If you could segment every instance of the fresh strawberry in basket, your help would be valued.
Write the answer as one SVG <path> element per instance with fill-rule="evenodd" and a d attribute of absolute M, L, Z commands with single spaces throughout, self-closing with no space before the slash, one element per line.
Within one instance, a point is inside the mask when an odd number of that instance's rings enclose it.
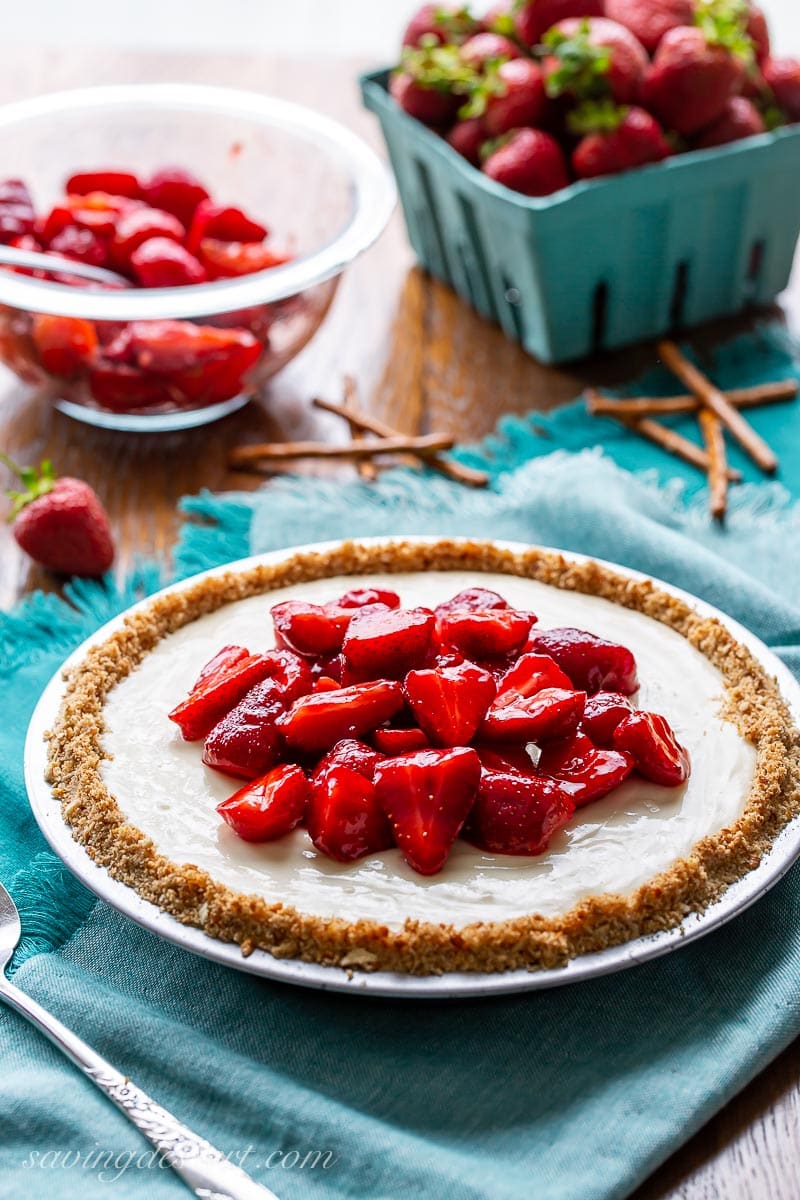
<path fill-rule="evenodd" d="M 480 71 L 485 69 L 490 63 L 519 58 L 522 54 L 519 48 L 509 37 L 489 31 L 482 31 L 469 38 L 461 47 L 460 56 L 463 62 Z"/>
<path fill-rule="evenodd" d="M 781 59 L 769 58 L 762 65 L 763 76 L 774 97 L 776 105 L 790 121 L 800 121 L 800 59 L 788 58 Z"/>
<path fill-rule="evenodd" d="M 741 89 L 747 66 L 752 60 L 752 43 L 744 31 L 743 25 L 716 19 L 699 26 L 675 28 L 664 34 L 645 79 L 642 95 L 644 105 L 668 127 L 685 137 L 690 137 L 722 117 L 729 100 Z"/>
<path fill-rule="evenodd" d="M 543 36 L 552 26 L 565 19 L 581 17 L 598 17 L 604 14 L 603 0 L 528 0 L 513 4 L 515 34 L 523 44 L 532 47 L 541 43 Z"/>
<path fill-rule="evenodd" d="M 746 29 L 747 35 L 751 38 L 757 60 L 761 64 L 770 54 L 770 36 L 767 21 L 763 11 L 751 4 Z"/>
<path fill-rule="evenodd" d="M 460 120 L 455 123 L 447 136 L 447 142 L 461 155 L 474 166 L 480 166 L 481 150 L 488 137 L 482 118 L 478 117 L 472 117 Z"/>
<path fill-rule="evenodd" d="M 575 174 L 582 179 L 619 173 L 638 166 L 660 161 L 669 156 L 671 149 L 657 120 L 642 108 L 635 106 L 621 106 L 607 102 L 598 104 L 587 104 L 569 116 L 569 125 L 572 132 L 584 134 L 572 153 L 572 164 Z"/>
<path fill-rule="evenodd" d="M 544 79 L 540 66 L 528 59 L 516 59 L 504 62 L 488 73 L 483 84 L 476 88 L 468 111 L 474 115 L 482 115 L 485 128 L 489 137 L 496 137 L 521 127 L 537 124 L 543 118 L 547 102 Z"/>
<path fill-rule="evenodd" d="M 542 196 L 551 194 L 568 185 L 569 181 L 564 155 L 556 139 L 539 129 L 518 129 L 487 157 L 483 164 L 483 172 L 497 182 L 523 194 L 531 196 Z"/>
<path fill-rule="evenodd" d="M 721 145 L 764 132 L 766 127 L 762 115 L 750 100 L 738 95 L 729 101 L 722 115 L 711 125 L 702 131 L 693 143 L 693 148 L 701 149 Z"/>
<path fill-rule="evenodd" d="M 425 124 L 435 127 L 447 126 L 453 121 L 460 107 L 466 102 L 474 88 L 477 74 L 471 66 L 462 62 L 457 47 L 453 45 L 404 48 L 400 68 L 393 74 L 390 84 L 390 92 L 397 103 L 409 114 Z"/>
<path fill-rule="evenodd" d="M 402 45 L 410 47 L 416 47 L 426 44 L 436 43 L 443 44 L 463 41 L 479 30 L 479 22 L 470 13 L 466 5 L 434 3 L 425 3 L 411 18 L 403 34 Z"/>
<path fill-rule="evenodd" d="M 693 0 L 605 0 L 605 16 L 623 25 L 633 33 L 649 53 L 654 53 L 665 33 L 672 28 L 692 25 L 694 17 L 694 7 Z"/>
<path fill-rule="evenodd" d="M 619 102 L 629 102 L 637 99 L 649 64 L 646 50 L 633 34 L 621 24 L 604 18 L 573 18 L 558 23 L 545 34 L 544 41 L 550 52 L 543 65 L 547 94 L 552 97 L 568 95 L 583 99 L 612 97 Z"/>

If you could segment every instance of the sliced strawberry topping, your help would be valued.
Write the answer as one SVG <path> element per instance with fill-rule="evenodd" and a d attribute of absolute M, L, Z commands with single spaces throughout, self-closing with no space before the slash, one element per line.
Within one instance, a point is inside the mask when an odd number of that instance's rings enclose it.
<path fill-rule="evenodd" d="M 245 648 L 232 643 L 221 648 L 215 656 L 202 668 L 194 685 L 192 691 L 212 678 L 226 671 L 249 656 L 249 651 Z"/>
<path fill-rule="evenodd" d="M 491 706 L 481 727 L 481 736 L 490 741 L 522 742 L 531 741 L 545 741 L 567 736 L 575 732 L 582 716 L 586 699 L 586 693 L 558 688 L 546 688 L 531 697 L 521 697 L 514 702 Z"/>
<path fill-rule="evenodd" d="M 378 799 L 389 820 L 397 844 L 412 867 L 423 875 L 431 875 L 441 870 L 475 800 L 480 780 L 480 759 L 472 748 L 461 747 L 452 749 L 417 751 L 384 761 L 376 768 L 375 785 Z"/>
<path fill-rule="evenodd" d="M 277 644 L 306 656 L 333 656 L 340 651 L 346 630 L 354 614 L 351 610 L 330 605 L 323 606 L 301 601 L 287 601 L 272 607 L 271 611 Z"/>
<path fill-rule="evenodd" d="M 427 656 L 435 623 L 434 613 L 422 608 L 389 610 L 369 608 L 357 610 L 346 632 L 342 646 L 343 666 L 343 682 L 350 682 L 378 678 L 402 678 L 410 670 L 421 665 Z"/>
<path fill-rule="evenodd" d="M 470 742 L 478 729 L 494 696 L 496 686 L 492 675 L 471 663 L 465 662 L 458 665 L 409 672 L 405 678 L 404 687 L 406 699 L 418 723 L 435 745 L 446 746 L 465 745 Z"/>
<path fill-rule="evenodd" d="M 396 609 L 400 607 L 400 596 L 394 591 L 375 588 L 357 588 L 350 590 L 333 603 L 339 607 L 344 608 L 360 608 L 375 604 L 382 604 L 391 609 Z"/>
<path fill-rule="evenodd" d="M 336 744 L 320 761 L 317 768 L 317 773 L 321 772 L 332 766 L 345 766 L 372 781 L 375 769 L 383 758 L 383 754 L 365 743 L 355 739 L 344 739 Z"/>
<path fill-rule="evenodd" d="M 510 744 L 489 744 L 477 743 L 475 748 L 480 758 L 482 766 L 488 769 L 501 772 L 515 772 L 527 775 L 535 774 L 538 761 L 541 754 L 540 748 L 532 743 L 528 743 L 533 753 L 529 753 L 527 747 Z"/>
<path fill-rule="evenodd" d="M 262 775 L 280 761 L 283 742 L 274 721 L 286 710 L 275 679 L 267 678 L 254 686 L 211 730 L 205 740 L 202 759 L 206 765 L 243 779 L 253 779 Z"/>
<path fill-rule="evenodd" d="M 601 691 L 588 698 L 580 727 L 597 747 L 611 747 L 613 743 L 613 735 L 618 724 L 632 712 L 632 706 L 628 698 L 620 693 Z"/>
<path fill-rule="evenodd" d="M 479 793 L 462 836 L 482 849 L 495 853 L 526 855 L 537 855 L 545 850 L 553 834 L 570 820 L 575 810 L 573 801 L 556 780 L 484 768 L 481 775 Z"/>
<path fill-rule="evenodd" d="M 487 610 L 473 610 L 463 609 L 447 611 L 438 618 L 439 638 L 442 644 L 452 644 L 470 658 L 493 659 L 519 651 L 526 639 L 533 621 L 533 615 L 507 608 Z"/>
<path fill-rule="evenodd" d="M 372 782 L 356 770 L 341 764 L 335 764 L 316 772 L 312 779 L 310 797 L 306 812 L 306 824 L 310 837 L 317 848 L 337 861 L 347 862 L 390 848 L 393 841 L 388 821 L 376 798 L 376 789 Z"/>
<path fill-rule="evenodd" d="M 169 718 L 178 724 L 185 740 L 192 741 L 204 738 L 225 714 L 233 708 L 250 688 L 271 674 L 272 665 L 268 658 L 262 655 L 248 655 L 228 668 L 208 677 L 194 688 L 188 697 L 169 713 Z"/>
<path fill-rule="evenodd" d="M 571 679 L 574 686 L 592 694 L 601 690 L 620 692 L 624 695 L 631 695 L 638 689 L 638 683 L 635 659 L 630 650 L 618 644 L 579 629 L 565 627 L 538 632 L 533 641 L 535 651 L 551 656 Z"/>
<path fill-rule="evenodd" d="M 376 730 L 372 736 L 373 743 L 379 751 L 388 756 L 395 756 L 414 751 L 429 748 L 430 744 L 427 736 L 422 729 L 415 727 L 409 728 L 381 728 Z"/>
<path fill-rule="evenodd" d="M 614 745 L 618 750 L 627 751 L 632 755 L 637 770 L 646 778 L 665 787 L 674 787 L 686 782 L 690 773 L 689 753 L 677 740 L 667 720 L 659 714 L 641 711 L 627 715 L 617 726 L 613 734 Z"/>
<path fill-rule="evenodd" d="M 298 655 L 288 650 L 274 650 L 266 653 L 263 657 L 269 664 L 269 673 L 277 688 L 280 699 L 287 705 L 299 697 L 309 692 L 312 686 L 312 674 L 308 663 Z"/>
<path fill-rule="evenodd" d="M 436 606 L 435 612 L 438 617 L 452 611 L 479 611 L 505 609 L 509 608 L 507 601 L 497 593 L 488 589 L 476 587 L 463 590 L 452 597 Z"/>
<path fill-rule="evenodd" d="M 551 657 L 542 654 L 526 653 L 521 656 L 512 667 L 505 672 L 498 683 L 495 707 L 516 703 L 518 699 L 532 696 L 545 689 L 557 688 L 571 690 L 573 686 L 571 681 Z"/>
<path fill-rule="evenodd" d="M 217 807 L 217 811 L 238 836 L 247 841 L 260 842 L 279 838 L 294 829 L 303 818 L 310 794 L 309 784 L 303 771 L 298 766 L 284 765 L 274 769 L 262 777 L 246 785 Z"/>
<path fill-rule="evenodd" d="M 278 724 L 288 745 L 308 753 L 325 751 L 342 739 L 364 736 L 388 720 L 404 705 L 400 683 L 383 680 L 305 696 L 295 701 L 289 712 L 279 719 Z"/>
<path fill-rule="evenodd" d="M 334 691 L 338 691 L 341 685 L 340 681 L 334 679 L 329 676 L 321 675 L 314 680 L 311 690 L 314 693 L 318 693 Z"/>
<path fill-rule="evenodd" d="M 538 767 L 539 774 L 562 780 L 566 791 L 572 799 L 576 807 L 581 807 L 606 795 L 625 781 L 633 769 L 633 757 L 624 751 L 597 749 L 585 734 L 578 732 L 572 737 L 548 744 L 542 751 Z"/>

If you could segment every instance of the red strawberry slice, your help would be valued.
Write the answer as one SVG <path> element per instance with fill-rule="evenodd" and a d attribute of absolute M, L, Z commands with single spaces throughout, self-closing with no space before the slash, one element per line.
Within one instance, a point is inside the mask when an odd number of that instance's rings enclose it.
<path fill-rule="evenodd" d="M 231 775 L 246 779 L 253 779 L 261 776 L 280 761 L 283 742 L 274 721 L 286 710 L 275 679 L 268 678 L 251 688 L 233 709 L 215 725 L 205 739 L 202 761 L 207 765 Z"/>
<path fill-rule="evenodd" d="M 383 758 L 383 754 L 365 743 L 355 739 L 346 739 L 339 742 L 320 760 L 315 775 L 333 766 L 343 766 L 362 775 L 367 779 L 372 780 L 375 769 Z"/>
<path fill-rule="evenodd" d="M 480 780 L 480 760 L 473 748 L 459 747 L 454 749 L 417 751 L 384 761 L 376 768 L 375 785 L 378 799 L 389 820 L 397 844 L 412 868 L 424 875 L 431 875 L 441 870 L 475 800 Z"/>
<path fill-rule="evenodd" d="M 634 763 L 632 755 L 622 751 L 597 749 L 585 734 L 578 732 L 573 737 L 549 744 L 543 748 L 538 767 L 540 775 L 556 778 L 563 781 L 565 789 L 572 799 L 576 807 L 581 807 L 606 795 L 625 781 L 633 769 Z"/>
<path fill-rule="evenodd" d="M 279 719 L 278 725 L 288 745 L 296 749 L 309 753 L 326 751 L 342 739 L 360 737 L 372 731 L 392 717 L 403 705 L 402 691 L 399 682 L 383 680 L 305 696 L 295 701 L 289 712 Z"/>
<path fill-rule="evenodd" d="M 427 736 L 422 729 L 412 727 L 410 728 L 382 728 L 375 731 L 372 738 L 373 742 L 377 749 L 385 755 L 392 757 L 418 750 L 430 748 L 430 743 Z"/>
<path fill-rule="evenodd" d="M 625 717 L 616 727 L 613 737 L 615 749 L 631 753 L 637 770 L 646 778 L 665 787 L 674 787 L 686 782 L 690 773 L 690 763 L 688 751 L 678 742 L 667 720 L 657 713 L 637 711 Z"/>
<path fill-rule="evenodd" d="M 226 713 L 230 711 L 254 685 L 271 674 L 272 664 L 268 658 L 262 655 L 248 655 L 225 670 L 218 672 L 193 689 L 189 696 L 167 715 L 178 724 L 185 740 L 192 741 L 204 738 Z"/>
<path fill-rule="evenodd" d="M 348 628 L 342 645 L 343 667 L 343 682 L 349 683 L 378 678 L 402 678 L 410 670 L 421 665 L 427 656 L 435 624 L 435 617 L 431 611 L 421 608 L 414 609 L 376 610 L 371 608 L 358 610 Z"/>
<path fill-rule="evenodd" d="M 388 849 L 393 843 L 388 821 L 376 798 L 376 789 L 372 782 L 356 770 L 341 764 L 335 764 L 316 772 L 312 779 L 310 799 L 306 811 L 306 826 L 314 845 L 325 854 L 338 861 L 347 862 Z"/>
<path fill-rule="evenodd" d="M 547 655 L 532 653 L 525 653 L 506 671 L 498 682 L 497 696 L 493 707 L 498 708 L 508 704 L 514 704 L 521 698 L 530 697 L 545 689 L 555 688 L 573 690 L 572 682 L 552 658 Z"/>
<path fill-rule="evenodd" d="M 437 618 L 448 612 L 465 610 L 476 611 L 503 609 L 508 609 L 509 605 L 504 598 L 494 591 L 478 587 L 465 589 L 436 606 L 435 611 Z"/>
<path fill-rule="evenodd" d="M 287 705 L 299 697 L 308 693 L 312 687 L 312 673 L 307 661 L 289 650 L 274 650 L 266 653 L 263 657 L 269 664 L 270 669 L 269 673 L 277 688 L 280 699 Z"/>
<path fill-rule="evenodd" d="M 537 652 L 551 656 L 570 678 L 574 687 L 582 689 L 591 694 L 601 690 L 616 691 L 629 696 L 639 689 L 635 658 L 628 648 L 585 631 L 569 627 L 539 631 L 533 639 L 533 646 Z"/>
<path fill-rule="evenodd" d="M 329 605 L 323 606 L 302 601 L 287 601 L 272 607 L 271 612 L 277 644 L 305 656 L 331 656 L 340 652 L 345 633 L 354 614 L 352 610 Z"/>
<path fill-rule="evenodd" d="M 520 698 L 513 703 L 490 707 L 481 727 L 481 736 L 489 741 L 518 742 L 534 741 L 539 742 L 567 736 L 575 732 L 582 716 L 586 700 L 585 692 L 554 688 L 546 688 L 532 696 Z"/>
<path fill-rule="evenodd" d="M 553 834 L 568 823 L 575 810 L 574 803 L 558 781 L 516 773 L 484 769 L 481 774 L 479 794 L 462 835 L 469 841 L 488 852 L 531 856 L 540 854 L 546 849 Z"/>
<path fill-rule="evenodd" d="M 495 694 L 496 687 L 493 676 L 469 662 L 458 665 L 428 670 L 410 671 L 405 679 L 404 688 L 406 699 L 416 720 L 434 744 L 442 746 L 465 745 L 470 742 L 480 725 Z"/>
<path fill-rule="evenodd" d="M 329 676 L 321 675 L 315 679 L 311 689 L 312 693 L 318 693 L 336 691 L 340 690 L 341 682 L 334 679 Z"/>
<path fill-rule="evenodd" d="M 602 691 L 587 699 L 581 724 L 581 728 L 596 746 L 610 748 L 613 744 L 613 735 L 618 724 L 632 712 L 632 706 L 627 697 L 619 693 Z"/>
<path fill-rule="evenodd" d="M 291 765 L 284 765 L 274 769 L 262 777 L 246 785 L 216 808 L 223 819 L 242 839 L 253 842 L 262 842 L 279 838 L 294 829 L 302 820 L 310 794 L 309 783 L 301 768 Z"/>
<path fill-rule="evenodd" d="M 454 646 L 468 657 L 480 659 L 491 659 L 514 653 L 522 647 L 528 635 L 533 619 L 532 615 L 511 609 L 477 610 L 463 610 L 446 611 L 438 620 L 438 627 L 440 642 Z"/>
<path fill-rule="evenodd" d="M 218 652 L 201 670 L 191 692 L 214 677 L 226 671 L 249 656 L 249 652 L 246 648 L 233 644 L 229 644 L 222 647 Z"/>
<path fill-rule="evenodd" d="M 362 608 L 370 605 L 381 604 L 390 609 L 396 609 L 400 607 L 400 596 L 394 591 L 376 588 L 356 588 L 348 591 L 333 604 L 341 608 Z"/>
<path fill-rule="evenodd" d="M 525 775 L 532 775 L 536 773 L 536 764 L 541 753 L 538 747 L 532 747 L 533 757 L 528 751 L 526 747 L 509 744 L 490 744 L 476 743 L 475 748 L 480 758 L 482 766 L 488 769 L 503 773 L 514 772 Z"/>

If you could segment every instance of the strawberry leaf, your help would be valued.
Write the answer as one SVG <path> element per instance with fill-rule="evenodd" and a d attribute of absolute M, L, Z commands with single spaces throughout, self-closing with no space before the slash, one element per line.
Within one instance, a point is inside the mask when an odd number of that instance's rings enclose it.
<path fill-rule="evenodd" d="M 574 36 L 568 37 L 556 28 L 551 29 L 544 37 L 544 44 L 558 63 L 557 67 L 548 71 L 546 82 L 546 90 L 551 99 L 569 92 L 581 99 L 598 99 L 611 94 L 607 76 L 611 63 L 611 50 L 607 47 L 594 45 L 589 38 L 590 26 L 585 19 Z"/>
<path fill-rule="evenodd" d="M 753 41 L 747 33 L 747 27 L 750 9 L 747 0 L 697 0 L 694 18 L 695 25 L 701 29 L 708 43 L 724 47 L 748 64 L 754 62 L 755 57 Z"/>
<path fill-rule="evenodd" d="M 413 80 L 422 87 L 447 93 L 470 96 L 481 80 L 474 68 L 462 61 L 457 45 L 425 45 L 417 47 L 405 47 L 401 56 L 400 69 L 410 75 Z"/>
<path fill-rule="evenodd" d="M 437 8 L 433 16 L 434 23 L 438 26 L 451 42 L 458 42 L 466 39 L 478 29 L 478 23 L 469 10 L 468 5 L 463 5 L 454 10 L 443 7 Z"/>
<path fill-rule="evenodd" d="M 610 133 L 616 131 L 629 111 L 627 106 L 618 105 L 612 100 L 606 99 L 598 101 L 586 101 L 568 115 L 568 123 L 570 132 L 580 135 L 595 133 Z"/>
<path fill-rule="evenodd" d="M 7 494 L 12 502 L 12 509 L 8 520 L 13 520 L 25 506 L 52 490 L 56 481 L 56 475 L 52 464 L 48 459 L 41 462 L 38 472 L 34 467 L 21 467 L 16 464 L 6 455 L 0 452 L 0 459 L 20 480 L 25 490 L 8 490 Z"/>

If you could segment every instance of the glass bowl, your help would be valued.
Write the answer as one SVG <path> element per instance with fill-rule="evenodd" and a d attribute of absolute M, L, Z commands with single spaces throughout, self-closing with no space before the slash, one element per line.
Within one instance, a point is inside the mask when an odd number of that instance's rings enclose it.
<path fill-rule="evenodd" d="M 101 87 L 52 94 L 0 108 L 0 155 L 4 176 L 24 179 L 33 194 L 37 214 L 48 209 L 63 192 L 66 179 L 77 170 L 114 167 L 145 176 L 164 166 L 184 167 L 205 183 L 215 202 L 239 206 L 269 227 L 269 246 L 293 254 L 290 262 L 236 278 L 181 287 L 113 289 L 72 285 L 0 268 L 0 360 L 28 382 L 47 388 L 57 408 L 82 421 L 110 428 L 147 431 L 183 428 L 212 421 L 244 405 L 261 384 L 288 363 L 313 336 L 327 312 L 343 270 L 383 231 L 395 203 L 395 188 L 387 169 L 361 140 L 331 119 L 283 100 L 217 87 L 166 84 Z M 175 375 L 116 369 L 103 357 L 103 349 L 133 322 L 147 334 L 147 323 L 167 320 L 246 331 L 257 339 L 262 349 L 243 375 L 198 361 Z M 43 315 L 91 321 L 98 341 L 94 359 L 57 375 L 43 366 L 35 335 Z"/>

